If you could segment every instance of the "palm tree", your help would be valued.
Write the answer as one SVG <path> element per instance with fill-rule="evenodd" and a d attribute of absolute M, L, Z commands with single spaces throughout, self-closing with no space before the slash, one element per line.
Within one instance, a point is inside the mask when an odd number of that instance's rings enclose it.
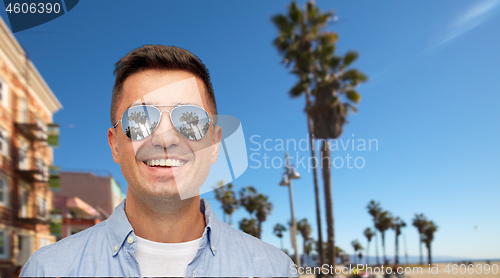
<path fill-rule="evenodd" d="M 369 227 L 365 229 L 364 234 L 367 239 L 367 244 L 366 261 L 367 266 L 369 263 L 369 248 L 371 240 L 371 239 L 375 234 Z"/>
<path fill-rule="evenodd" d="M 273 16 L 272 20 L 279 30 L 279 36 L 273 41 L 280 54 L 284 57 L 282 61 L 288 67 L 295 62 L 294 70 L 299 77 L 306 75 L 311 71 L 309 69 L 299 72 L 297 67 L 303 60 L 300 56 L 300 52 L 306 53 L 309 49 L 301 49 L 300 45 L 306 44 L 306 39 L 308 30 L 303 27 L 306 23 L 302 12 L 295 2 L 292 2 L 288 9 L 287 15 L 280 14 Z M 306 113 L 311 153 L 313 165 L 313 176 L 315 196 L 316 216 L 318 236 L 318 241 L 322 242 L 322 235 L 319 190 L 316 157 L 314 142 L 314 135 L 312 117 Z M 305 109 L 306 112 L 311 108 L 310 89 L 307 85 L 305 89 L 298 90 L 294 88 L 289 92 L 291 97 L 297 97 L 304 93 L 306 102 Z M 323 244 L 317 244 L 319 256 L 319 265 L 323 265 L 324 257 Z M 325 19 L 314 25 L 321 25 L 327 23 Z"/>
<path fill-rule="evenodd" d="M 380 231 L 382 240 L 383 252 L 384 263 L 387 264 L 388 262 L 386 258 L 385 245 L 385 231 L 392 227 L 393 226 L 393 222 L 394 220 L 391 214 L 387 211 L 382 211 L 384 212 L 381 212 L 378 218 L 378 220 L 376 224 L 376 228 Z"/>
<path fill-rule="evenodd" d="M 311 237 L 310 236 L 312 229 L 306 218 L 303 218 L 303 219 L 297 222 L 297 230 L 299 231 L 303 238 L 303 248 L 305 254 L 306 244 L 307 240 Z"/>
<path fill-rule="evenodd" d="M 397 266 L 399 262 L 398 257 L 399 252 L 398 247 L 398 238 L 401 233 L 401 229 L 406 226 L 406 224 L 403 220 L 398 217 L 396 217 L 391 228 L 395 231 L 395 263 Z"/>
<path fill-rule="evenodd" d="M 287 230 L 287 228 L 279 223 L 278 223 L 274 226 L 274 230 L 273 232 L 279 239 L 280 237 L 281 244 L 281 248 L 283 251 L 283 232 Z"/>
<path fill-rule="evenodd" d="M 253 218 L 250 219 L 244 218 L 241 221 L 240 219 L 239 226 L 240 230 L 255 237 L 258 237 L 258 226 L 257 221 Z"/>
<path fill-rule="evenodd" d="M 268 201 L 268 196 L 266 196 L 262 194 L 258 194 L 256 200 L 255 198 L 256 204 L 256 217 L 258 221 L 258 238 L 261 238 L 262 228 L 262 224 L 266 219 L 268 215 L 270 215 L 271 211 L 273 207 L 271 203 L 269 202 Z"/>
<path fill-rule="evenodd" d="M 259 239 L 262 231 L 261 226 L 262 222 L 264 222 L 270 213 L 272 209 L 272 204 L 268 201 L 268 197 L 262 194 L 258 193 L 256 189 L 252 186 L 248 186 L 241 189 L 240 192 L 240 199 L 239 201 L 240 205 L 244 207 L 250 215 L 251 219 L 253 217 L 253 213 L 256 212 L 257 224 L 258 228 L 257 229 L 257 236 Z"/>
<path fill-rule="evenodd" d="M 423 265 L 422 249 L 423 237 L 424 228 L 427 221 L 426 217 L 422 213 L 420 214 L 415 214 L 415 218 L 412 221 L 412 225 L 417 228 L 419 235 L 419 242 L 420 260 L 420 265 Z"/>
<path fill-rule="evenodd" d="M 316 241 L 314 239 L 310 238 L 308 238 L 305 242 L 304 247 L 304 251 L 303 251 L 308 258 L 309 258 L 311 251 L 316 248 L 315 243 L 316 245 Z"/>
<path fill-rule="evenodd" d="M 380 266 L 379 260 L 378 245 L 378 241 L 376 224 L 378 221 L 379 216 L 382 211 L 382 209 L 379 202 L 375 202 L 373 199 L 368 205 L 367 208 L 370 215 L 372 216 L 374 225 L 375 240 L 376 256 L 376 264 Z"/>
<path fill-rule="evenodd" d="M 240 199 L 239 201 L 241 206 L 243 206 L 248 213 L 249 213 L 251 217 L 255 211 L 256 211 L 257 207 L 256 199 L 258 194 L 257 193 L 256 189 L 252 186 L 246 186 L 240 190 Z"/>
<path fill-rule="evenodd" d="M 135 129 L 136 133 L 140 135 L 143 139 L 145 136 L 144 132 L 148 130 L 147 129 L 145 125 L 147 121 L 147 117 L 144 112 L 132 112 L 128 117 L 128 121 L 136 123 L 139 126 L 137 127 L 139 128 Z"/>
<path fill-rule="evenodd" d="M 193 114 L 193 112 L 184 112 L 180 118 L 178 119 L 182 122 L 184 122 L 189 125 L 192 130 L 194 131 L 193 126 L 194 124 L 198 130 L 201 137 L 199 138 L 203 137 L 197 125 L 199 121 L 199 117 Z M 196 139 L 195 137 L 194 139 Z"/>
<path fill-rule="evenodd" d="M 362 250 L 363 248 L 359 242 L 358 240 L 353 240 L 351 243 L 355 251 L 354 250 L 353 260 L 353 264 L 356 260 L 356 255 L 358 251 L 358 250 Z"/>
<path fill-rule="evenodd" d="M 425 244 L 428 250 L 428 264 L 430 265 L 432 264 L 431 255 L 431 244 L 434 238 L 434 234 L 437 230 L 438 227 L 432 222 L 434 221 L 426 221 L 423 233 L 423 241 Z"/>
<path fill-rule="evenodd" d="M 199 120 L 199 116 L 195 115 L 197 114 L 193 112 L 190 112 L 191 117 L 191 121 L 190 124 L 194 125 L 197 129 L 200 135 L 200 138 L 203 137 L 203 136 L 198 126 Z"/>
<path fill-rule="evenodd" d="M 224 222 L 226 222 L 225 216 L 227 215 L 229 219 L 228 223 L 232 226 L 232 219 L 231 217 L 234 212 L 239 206 L 239 202 L 233 190 L 233 185 L 234 184 L 230 183 L 226 185 L 222 180 L 217 183 L 217 187 L 214 191 L 217 199 L 221 204 L 224 214 L 223 213 Z"/>
<path fill-rule="evenodd" d="M 311 150 L 314 150 L 314 138 L 323 139 L 322 156 L 322 161 L 327 160 L 326 167 L 322 165 L 325 191 L 325 197 L 328 233 L 328 247 L 331 251 L 328 257 L 328 263 L 335 267 L 333 206 L 330 177 L 330 159 L 328 138 L 338 138 L 342 132 L 342 128 L 350 109 L 356 111 L 355 105 L 361 99 L 355 88 L 359 83 L 367 80 L 366 76 L 359 71 L 346 68 L 359 56 L 354 52 L 348 52 L 344 58 L 334 55 L 337 34 L 325 30 L 327 24 L 332 18 L 333 12 L 322 13 L 312 0 L 307 3 L 304 12 L 294 2 L 290 5 L 288 15 L 277 15 L 273 17 L 273 21 L 280 31 L 274 43 L 278 50 L 284 57 L 283 62 L 289 66 L 294 63 L 292 72 L 299 77 L 299 82 L 291 89 L 290 94 L 294 97 L 299 96 L 304 92 L 306 96 L 306 113 L 308 118 L 311 146 Z M 319 198 L 316 179 L 315 185 L 318 222 L 319 224 Z M 314 102 L 310 99 L 314 95 Z M 311 153 L 315 159 L 315 152 Z M 315 170 L 317 165 L 313 165 Z"/>

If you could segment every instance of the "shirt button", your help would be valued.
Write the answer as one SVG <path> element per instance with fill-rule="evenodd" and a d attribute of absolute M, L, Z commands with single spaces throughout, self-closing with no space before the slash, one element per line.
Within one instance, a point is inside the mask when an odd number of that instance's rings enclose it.
<path fill-rule="evenodd" d="M 117 244 L 114 248 L 114 251 L 117 252 L 118 250 L 118 246 Z"/>
<path fill-rule="evenodd" d="M 197 272 L 193 271 L 193 277 L 196 277 L 196 273 Z"/>
<path fill-rule="evenodd" d="M 135 241 L 134 240 L 133 236 L 129 236 L 127 241 L 128 241 L 129 244 L 131 244 Z"/>
<path fill-rule="evenodd" d="M 216 249 L 214 245 L 211 246 L 211 247 L 214 252 Z"/>

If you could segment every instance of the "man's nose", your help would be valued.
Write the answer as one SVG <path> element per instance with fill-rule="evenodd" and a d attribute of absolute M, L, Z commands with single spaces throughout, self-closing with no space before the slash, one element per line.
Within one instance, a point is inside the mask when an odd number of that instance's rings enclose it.
<path fill-rule="evenodd" d="M 179 145 L 181 141 L 180 135 L 172 124 L 170 117 L 170 113 L 166 111 L 162 112 L 162 116 L 158 125 L 158 126 L 151 135 L 152 137 L 151 142 L 153 146 L 162 146 L 163 148 L 167 148 L 172 145 Z"/>

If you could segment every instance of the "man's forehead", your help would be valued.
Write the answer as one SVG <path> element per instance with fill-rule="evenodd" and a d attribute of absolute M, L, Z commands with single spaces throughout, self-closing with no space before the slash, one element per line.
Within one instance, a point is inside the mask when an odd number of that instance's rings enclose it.
<path fill-rule="evenodd" d="M 129 106 L 144 105 L 158 105 L 156 106 L 164 105 L 169 106 L 186 105 L 190 104 L 191 105 L 203 106 L 202 95 L 200 91 L 195 76 L 190 78 L 184 79 L 158 88 L 144 95 L 137 99 Z"/>

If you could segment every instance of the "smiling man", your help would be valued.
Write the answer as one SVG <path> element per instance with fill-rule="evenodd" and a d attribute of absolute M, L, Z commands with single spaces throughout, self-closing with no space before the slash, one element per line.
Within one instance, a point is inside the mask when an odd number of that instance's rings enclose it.
<path fill-rule="evenodd" d="M 217 124 L 217 109 L 213 90 L 208 71 L 200 59 L 184 49 L 159 45 L 148 45 L 132 51 L 117 62 L 115 72 L 116 78 L 112 96 L 111 115 L 112 126 L 108 131 L 108 141 L 114 161 L 120 164 L 122 173 L 127 182 L 127 198 L 119 205 L 108 219 L 92 227 L 39 250 L 33 254 L 22 270 L 21 276 L 51 276 L 55 277 L 80 276 L 149 277 L 184 276 L 253 276 L 297 276 L 289 257 L 277 248 L 233 228 L 217 219 L 208 202 L 199 197 L 200 190 L 217 158 L 223 130 Z"/>

